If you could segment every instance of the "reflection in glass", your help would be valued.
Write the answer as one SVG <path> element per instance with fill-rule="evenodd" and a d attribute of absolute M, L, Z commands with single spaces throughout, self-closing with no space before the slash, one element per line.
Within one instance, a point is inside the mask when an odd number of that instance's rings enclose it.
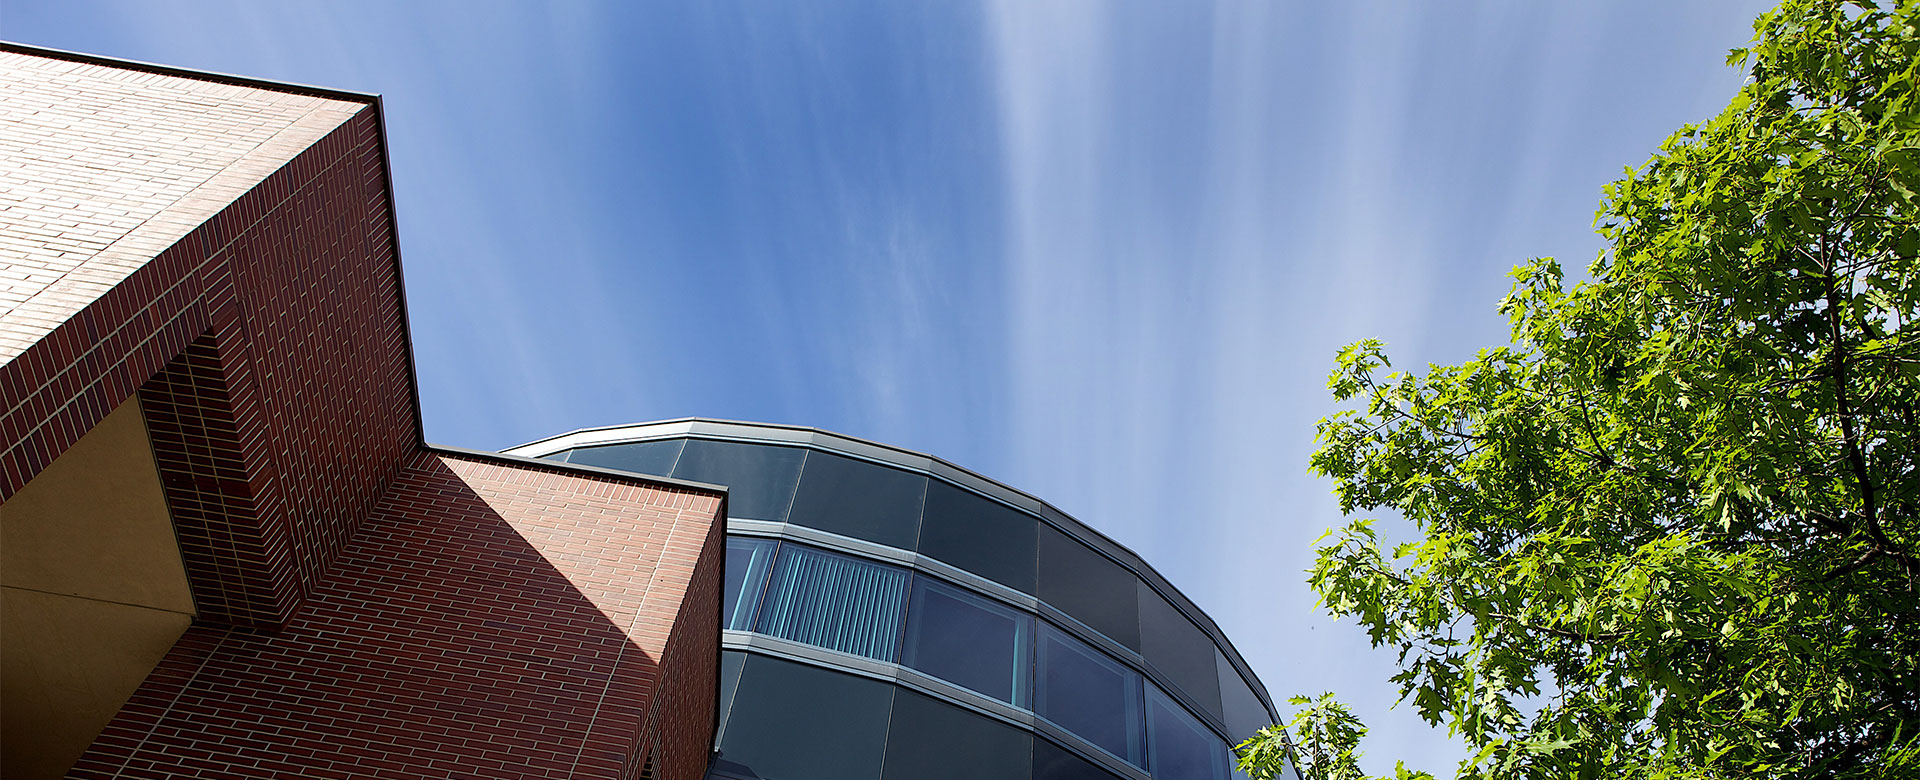
<path fill-rule="evenodd" d="M 1222 717 L 1217 660 L 1219 653 L 1210 637 L 1191 620 L 1150 586 L 1142 582 L 1138 589 L 1141 651 L 1146 661 L 1203 710 L 1217 717 Z"/>
<path fill-rule="evenodd" d="M 925 475 L 878 465 L 855 459 L 814 451 L 807 452 L 788 522 L 906 550 L 913 549 L 919 530 L 923 499 L 928 480 Z"/>
<path fill-rule="evenodd" d="M 1241 741 L 1251 737 L 1259 729 L 1271 724 L 1274 720 L 1251 687 L 1223 653 L 1216 652 L 1216 663 L 1222 696 L 1225 723 L 1232 740 Z"/>
<path fill-rule="evenodd" d="M 744 537 L 728 537 L 725 564 L 725 589 L 723 595 L 723 628 L 733 630 L 751 630 L 769 569 L 773 560 L 776 544 L 773 540 Z"/>
<path fill-rule="evenodd" d="M 1040 626 L 1035 684 L 1035 713 L 1134 765 L 1144 767 L 1140 676 L 1045 623 Z"/>
<path fill-rule="evenodd" d="M 902 664 L 941 679 L 1016 706 L 1027 707 L 1027 673 L 1029 668 L 1033 618 L 1010 608 L 943 584 L 929 577 L 915 575 L 902 654 Z"/>
<path fill-rule="evenodd" d="M 1040 524 L 1038 539 L 1038 596 L 1061 611 L 1128 648 L 1138 651 L 1141 647 L 1137 606 L 1137 579 L 1134 574 L 1082 542 L 1047 524 Z"/>
<path fill-rule="evenodd" d="M 1032 780 L 1118 780 L 1117 776 L 1066 749 L 1053 744 L 1049 739 L 1036 736 L 1033 742 L 1032 767 Z"/>
<path fill-rule="evenodd" d="M 928 487 L 917 552 L 1031 595 L 1035 593 L 1037 528 L 1039 521 L 1031 515 L 939 480 L 933 480 Z"/>
<path fill-rule="evenodd" d="M 672 476 L 676 478 L 728 486 L 728 513 L 731 518 L 786 521 L 806 450 L 791 447 L 758 445 L 696 439 L 687 441 L 674 466 Z"/>
<path fill-rule="evenodd" d="M 895 660 L 909 577 L 903 569 L 790 543 L 784 544 L 776 562 L 758 622 L 759 633 L 888 662 Z"/>
<path fill-rule="evenodd" d="M 895 692 L 881 780 L 1029 780 L 1031 772 L 1029 764 L 1033 735 L 1017 728 L 901 687 Z"/>
<path fill-rule="evenodd" d="M 686 441 L 682 439 L 667 439 L 582 448 L 571 451 L 569 462 L 599 467 L 659 476 L 670 475 Z"/>
<path fill-rule="evenodd" d="M 762 655 L 749 655 L 745 661 L 713 767 L 732 776 L 786 780 L 845 780 L 880 777 L 895 686 L 883 682 Z"/>
<path fill-rule="evenodd" d="M 1154 686 L 1148 685 L 1148 723 L 1151 763 L 1149 769 L 1156 780 L 1225 780 L 1227 769 L 1223 741 Z"/>

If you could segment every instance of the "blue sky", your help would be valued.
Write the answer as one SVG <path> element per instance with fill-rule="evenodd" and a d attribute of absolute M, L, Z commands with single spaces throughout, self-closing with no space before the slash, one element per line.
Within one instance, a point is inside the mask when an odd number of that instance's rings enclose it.
<path fill-rule="evenodd" d="M 1320 618 L 1302 578 L 1314 539 L 1340 521 L 1326 484 L 1306 474 L 1315 421 L 1333 409 L 1323 385 L 1339 345 L 1379 336 L 1402 367 L 1460 360 L 1506 336 L 1495 310 L 1512 265 L 1546 254 L 1582 267 L 1601 246 L 1590 228 L 1601 185 L 1643 160 L 1674 127 L 1712 115 L 1742 80 L 1722 60 L 1747 39 L 1760 2 L 1418 3 L 985 2 L 508 4 L 499 2 L 217 3 L 8 0 L 0 10 L 0 37 L 27 43 L 384 94 L 426 432 L 435 442 L 494 450 L 577 427 L 695 415 L 811 425 L 930 452 L 1038 494 L 1140 552 L 1220 622 L 1276 695 L 1338 690 L 1375 729 L 1368 765 L 1445 769 L 1461 750 L 1392 700 L 1390 655 L 1370 650 L 1357 628 Z"/>

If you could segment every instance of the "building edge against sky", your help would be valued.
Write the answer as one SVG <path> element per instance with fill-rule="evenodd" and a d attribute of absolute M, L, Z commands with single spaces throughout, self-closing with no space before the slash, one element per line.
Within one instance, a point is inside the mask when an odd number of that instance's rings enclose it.
<path fill-rule="evenodd" d="M 7 777 L 344 776 L 633 777 L 697 778 L 709 760 L 716 703 L 725 488 L 433 447 L 422 441 L 379 98 L 4 44 L 0 50 L 0 251 L 6 269 L 0 296 L 0 621 L 0 757 Z"/>
<path fill-rule="evenodd" d="M 578 430 L 509 449 L 508 453 L 729 485 L 729 558 L 723 645 L 730 651 L 808 663 L 885 681 L 1062 743 L 1115 777 L 1224 777 L 1231 762 L 1228 746 L 1277 719 L 1265 688 L 1212 620 L 1136 554 L 1037 498 L 932 456 L 812 428 L 699 419 Z M 809 603 L 833 599 L 848 589 L 881 594 L 888 603 L 854 620 L 804 628 L 780 610 L 799 588 Z M 934 635 L 974 644 L 974 654 L 1013 653 L 1019 661 L 990 675 L 965 660 L 913 657 L 915 643 Z M 728 727 L 732 701 L 723 699 L 718 777 L 756 777 L 763 766 L 742 766 L 728 755 L 742 746 L 758 757 L 768 752 Z M 800 581 L 785 564 L 791 553 L 816 566 L 828 560 L 867 579 L 858 587 Z M 1134 708 L 1131 723 L 1099 720 L 1069 705 L 1077 698 L 1092 700 L 1130 684 L 1141 687 L 1140 702 L 1113 695 L 1117 709 Z M 1186 733 L 1206 733 L 1208 756 L 1171 767 L 1169 756 L 1200 751 L 1179 749 Z M 896 751 L 855 741 L 840 748 L 841 755 L 866 750 L 875 761 Z M 1062 666 L 1068 647 L 1105 672 Z M 1036 752 L 1035 767 L 980 777 L 1075 776 L 1041 774 Z M 1085 675 L 1105 673 L 1108 689 L 1088 689 Z M 731 656 L 722 675 L 741 674 Z M 870 776 L 843 763 L 844 776 Z"/>
<path fill-rule="evenodd" d="M 0 529 L 4 536 L 5 750 L 8 777 L 110 777 L 221 769 L 242 776 L 406 776 L 468 770 L 492 776 L 697 777 L 707 770 L 718 726 L 756 695 L 759 677 L 787 679 L 793 708 L 822 702 L 795 692 L 846 684 L 809 671 L 835 667 L 884 698 L 885 756 L 932 755 L 959 729 L 982 735 L 974 749 L 1008 745 L 1005 725 L 1028 737 L 1019 777 L 1221 775 L 1221 744 L 1274 712 L 1259 682 L 1210 620 L 1134 554 L 1035 499 L 930 457 L 803 428 L 694 421 L 576 432 L 515 450 L 543 454 L 672 439 L 683 443 L 666 469 L 614 468 L 437 447 L 423 442 L 379 97 L 0 43 L 0 153 L 19 164 L 0 172 Z M 726 446 L 785 447 L 772 458 L 822 459 L 775 513 L 756 497 L 770 482 L 677 479 L 685 449 Z M 1025 574 L 992 564 L 977 532 L 941 533 L 933 495 L 1031 519 L 1035 553 Z M 958 627 L 1013 626 L 1013 653 L 983 666 L 983 654 L 943 653 Z M 839 597 L 837 614 L 741 610 L 741 603 L 814 595 Z M 1069 705 L 1096 688 L 1118 696 L 1129 718 L 1104 725 Z M 919 487 L 911 513 L 876 515 L 873 501 Z M 1218 740 L 1174 766 L 1189 733 Z M 853 635 L 895 613 L 908 616 L 879 633 Z M 729 569 L 737 550 L 762 569 Z"/>

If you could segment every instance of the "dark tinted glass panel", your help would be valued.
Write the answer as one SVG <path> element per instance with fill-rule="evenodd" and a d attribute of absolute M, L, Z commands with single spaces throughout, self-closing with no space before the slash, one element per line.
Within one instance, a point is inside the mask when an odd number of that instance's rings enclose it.
<path fill-rule="evenodd" d="M 880 777 L 893 685 L 755 654 L 746 658 L 715 768 L 741 775 L 782 780 L 871 780 Z"/>
<path fill-rule="evenodd" d="M 1033 738 L 1030 734 L 987 717 L 963 710 L 923 695 L 902 689 L 895 692 L 891 724 L 888 734 L 883 778 L 890 780 L 1024 780 L 1031 775 L 1030 754 Z"/>
<path fill-rule="evenodd" d="M 686 443 L 672 474 L 676 478 L 728 486 L 728 515 L 735 518 L 781 521 L 786 519 L 805 452 L 795 448 L 691 440 Z"/>
<path fill-rule="evenodd" d="M 889 662 L 895 661 L 908 587 L 908 575 L 904 569 L 790 543 L 782 543 L 758 619 L 758 632 L 820 647 Z"/>
<path fill-rule="evenodd" d="M 1123 645 L 1135 650 L 1140 648 L 1137 607 L 1137 578 L 1129 571 L 1055 528 L 1043 524 L 1039 526 L 1038 563 L 1038 594 L 1039 598 Z"/>
<path fill-rule="evenodd" d="M 1225 780 L 1227 769 L 1224 742 L 1165 694 L 1148 685 L 1148 728 L 1150 736 L 1150 771 L 1156 780 Z"/>
<path fill-rule="evenodd" d="M 722 628 L 734 630 L 751 631 L 774 555 L 776 544 L 773 540 L 744 537 L 729 537 L 727 541 L 722 616 Z"/>
<path fill-rule="evenodd" d="M 719 720 L 718 724 L 719 730 L 717 737 L 724 735 L 726 724 L 745 658 L 744 654 L 732 651 L 721 651 L 720 675 Z"/>
<path fill-rule="evenodd" d="M 1033 780 L 1117 780 L 1117 776 L 1066 749 L 1054 744 L 1047 739 L 1035 737 L 1033 751 Z"/>
<path fill-rule="evenodd" d="M 820 452 L 808 452 L 789 519 L 792 523 L 908 550 L 913 549 L 918 534 L 920 513 L 928 478 L 922 475 Z"/>
<path fill-rule="evenodd" d="M 902 652 L 902 664 L 954 684 L 1023 708 L 1028 707 L 1028 673 L 1031 663 L 1033 617 L 923 576 L 916 576 Z"/>
<path fill-rule="evenodd" d="M 686 441 L 682 439 L 670 439 L 576 449 L 572 451 L 568 462 L 658 476 L 670 475 Z"/>
<path fill-rule="evenodd" d="M 545 459 L 562 462 L 567 462 L 572 450 L 562 450 L 562 451 L 541 456 L 541 459 Z"/>
<path fill-rule="evenodd" d="M 1040 624 L 1035 685 L 1035 713 L 1138 767 L 1144 765 L 1140 676 L 1048 624 Z"/>
<path fill-rule="evenodd" d="M 1034 594 L 1038 521 L 1028 514 L 941 481 L 932 479 L 929 484 L 920 533 L 918 552 L 1028 594 Z"/>
<path fill-rule="evenodd" d="M 1271 724 L 1271 717 L 1252 689 L 1224 655 L 1216 651 L 1216 665 L 1220 682 L 1225 722 L 1229 729 L 1231 738 L 1237 743 L 1250 737 L 1259 729 Z"/>
<path fill-rule="evenodd" d="M 1221 715 L 1218 669 L 1216 661 L 1218 650 L 1207 634 L 1150 587 L 1141 582 L 1139 589 L 1141 652 L 1146 661 L 1202 707 L 1215 716 Z"/>

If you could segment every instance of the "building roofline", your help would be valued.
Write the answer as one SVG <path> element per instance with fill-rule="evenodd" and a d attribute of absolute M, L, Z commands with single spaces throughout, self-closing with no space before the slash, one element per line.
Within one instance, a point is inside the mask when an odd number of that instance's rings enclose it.
<path fill-rule="evenodd" d="M 74 51 L 12 41 L 0 40 L 0 50 L 47 58 L 78 62 L 135 71 L 146 72 L 192 79 L 369 104 L 376 104 L 381 96 L 377 94 L 244 76 L 214 71 L 187 68 L 116 57 Z"/>
<path fill-rule="evenodd" d="M 724 497 L 730 492 L 727 486 L 669 477 L 658 476 L 582 464 L 578 464 L 440 444 L 426 444 L 421 447 L 427 451 L 469 459 L 490 461 L 509 465 L 559 471 L 647 484 L 670 488 L 695 490 L 719 493 Z"/>
<path fill-rule="evenodd" d="M 1232 641 L 1210 615 L 1135 551 L 1038 496 L 939 457 L 897 446 L 810 426 L 742 421 L 702 417 L 682 417 L 656 421 L 581 428 L 507 448 L 503 452 L 531 449 L 581 434 L 686 425 L 690 427 L 705 424 L 788 431 L 829 440 L 836 439 L 864 447 L 895 453 L 907 460 L 923 460 L 1007 491 L 1035 504 L 1043 511 L 1034 512 L 1044 523 L 1057 518 L 1073 526 L 1061 529 L 1077 536 L 1090 535 L 1099 541 L 1092 547 L 1142 578 L 1150 586 L 1170 592 L 1169 602 L 1218 640 L 1227 658 L 1250 682 L 1269 710 L 1269 714 L 1277 716 L 1278 710 L 1263 681 L 1251 668 Z M 727 435 L 689 430 L 684 433 L 662 434 L 662 438 L 674 436 L 696 438 Z M 762 440 L 767 443 L 809 447 L 811 441 Z M 1103 549 L 1102 545 L 1116 549 L 1133 561 L 1124 560 Z M 605 442 L 586 446 L 606 446 L 620 442 Z M 841 450 L 847 454 L 858 456 L 863 453 Z M 907 462 L 892 465 L 913 468 Z"/>
<path fill-rule="evenodd" d="M 371 108 L 378 131 L 379 150 L 385 187 L 384 204 L 390 229 L 396 299 L 400 314 L 415 441 L 418 446 L 427 447 L 417 365 L 407 300 L 390 149 L 383 97 L 378 94 L 264 79 L 61 49 L 0 39 L 0 51 L 182 78 L 359 103 Z"/>

